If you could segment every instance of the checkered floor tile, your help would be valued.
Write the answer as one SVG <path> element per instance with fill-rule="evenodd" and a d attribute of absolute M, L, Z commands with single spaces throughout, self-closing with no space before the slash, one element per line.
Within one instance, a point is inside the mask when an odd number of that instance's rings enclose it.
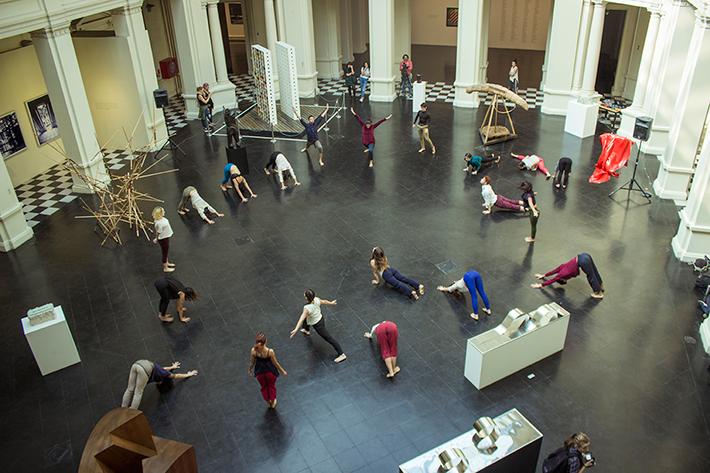
<path fill-rule="evenodd" d="M 168 106 L 164 108 L 166 124 L 171 135 L 175 133 L 180 129 L 187 125 L 186 111 L 184 101 L 180 95 L 176 95 L 170 98 Z"/>
<path fill-rule="evenodd" d="M 53 214 L 66 204 L 75 200 L 78 196 L 72 192 L 72 178 L 70 172 L 60 165 L 56 165 L 44 173 L 36 177 L 30 181 L 15 188 L 16 195 L 22 204 L 25 217 L 30 227 L 34 227 L 49 216 Z M 132 158 L 130 154 L 122 150 L 109 151 L 105 150 L 104 155 L 105 166 L 111 171 L 116 171 L 124 167 Z"/>

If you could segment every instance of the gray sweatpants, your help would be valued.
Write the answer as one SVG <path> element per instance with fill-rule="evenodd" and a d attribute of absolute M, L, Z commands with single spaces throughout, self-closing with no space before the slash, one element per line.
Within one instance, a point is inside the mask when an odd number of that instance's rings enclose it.
<path fill-rule="evenodd" d="M 138 409 L 141 401 L 143 392 L 148 382 L 153 370 L 153 363 L 147 360 L 138 360 L 131 366 L 127 388 L 123 396 L 122 403 L 122 407 L 129 407 L 134 409 Z"/>

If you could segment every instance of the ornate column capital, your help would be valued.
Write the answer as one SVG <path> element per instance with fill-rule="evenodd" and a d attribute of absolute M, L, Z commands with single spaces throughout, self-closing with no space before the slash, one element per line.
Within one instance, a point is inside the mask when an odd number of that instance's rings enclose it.
<path fill-rule="evenodd" d="M 595 7 L 605 7 L 606 3 L 607 3 L 606 0 L 591 0 Z"/>
<path fill-rule="evenodd" d="M 699 27 L 703 29 L 710 29 L 710 11 L 703 12 L 698 9 L 695 12 L 696 21 L 695 22 L 696 27 Z"/>
<path fill-rule="evenodd" d="M 36 38 L 41 38 L 43 39 L 56 37 L 70 34 L 70 21 L 63 21 L 50 24 L 49 26 L 41 30 L 36 30 L 31 33 L 31 37 Z"/>
<path fill-rule="evenodd" d="M 142 2 L 127 2 L 127 4 L 122 6 L 121 7 L 111 11 L 112 14 L 115 14 L 127 16 L 131 15 L 142 14 Z"/>
<path fill-rule="evenodd" d="M 217 7 L 215 6 L 221 2 L 218 0 L 205 0 L 205 4 L 206 3 L 208 7 Z"/>

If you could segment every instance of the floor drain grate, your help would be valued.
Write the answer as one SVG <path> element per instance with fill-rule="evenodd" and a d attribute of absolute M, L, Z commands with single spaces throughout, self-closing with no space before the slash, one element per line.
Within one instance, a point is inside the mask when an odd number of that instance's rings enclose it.
<path fill-rule="evenodd" d="M 457 265 L 450 259 L 443 262 L 436 264 L 436 266 L 442 273 L 447 274 L 451 273 L 453 271 L 457 268 Z"/>

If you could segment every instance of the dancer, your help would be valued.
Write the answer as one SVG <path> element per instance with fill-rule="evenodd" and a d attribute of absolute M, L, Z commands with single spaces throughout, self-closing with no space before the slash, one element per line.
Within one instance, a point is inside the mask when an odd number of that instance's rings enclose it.
<path fill-rule="evenodd" d="M 572 160 L 567 157 L 562 157 L 558 162 L 556 166 L 553 182 L 555 187 L 559 189 L 561 185 L 562 189 L 566 189 L 568 182 L 569 176 L 572 170 Z"/>
<path fill-rule="evenodd" d="M 438 285 L 437 290 L 448 293 L 462 293 L 464 289 L 468 289 L 471 297 L 472 308 L 473 312 L 469 315 L 475 320 L 479 320 L 478 311 L 478 296 L 479 294 L 485 306 L 482 310 L 488 315 L 491 315 L 491 306 L 487 295 L 484 290 L 483 283 L 481 276 L 478 272 L 472 270 L 465 273 L 462 279 L 459 280 L 447 287 Z"/>
<path fill-rule="evenodd" d="M 314 290 L 308 289 L 303 293 L 307 303 L 304 307 L 302 312 L 295 327 L 290 334 L 291 339 L 299 330 L 306 336 L 310 336 L 310 328 L 314 328 L 318 334 L 336 350 L 337 356 L 334 360 L 335 364 L 343 361 L 347 358 L 340 345 L 330 334 L 325 325 L 325 320 L 322 315 L 321 310 L 321 305 L 337 305 L 337 300 L 330 301 L 316 297 Z"/>
<path fill-rule="evenodd" d="M 524 155 L 511 153 L 512 157 L 521 161 L 519 164 L 519 169 L 524 170 L 536 171 L 538 170 L 546 175 L 546 179 L 550 179 L 551 175 L 548 170 L 545 166 L 544 160 L 540 157 L 536 155 Z"/>
<path fill-rule="evenodd" d="M 521 212 L 525 212 L 524 202 L 520 200 L 513 200 L 501 195 L 497 195 L 493 190 L 491 184 L 491 180 L 489 176 L 485 176 L 480 180 L 481 186 L 481 193 L 484 201 L 483 205 L 484 209 L 482 213 L 486 215 L 490 214 L 494 206 L 503 210 L 508 210 Z"/>
<path fill-rule="evenodd" d="M 388 372 L 386 375 L 387 378 L 392 378 L 401 371 L 397 364 L 397 356 L 398 330 L 397 325 L 393 322 L 385 320 L 373 326 L 369 332 L 365 332 L 364 336 L 369 339 L 375 338 L 379 347 L 381 356 L 387 368 Z"/>
<path fill-rule="evenodd" d="M 127 388 L 123 395 L 121 407 L 129 407 L 133 409 L 138 409 L 140 405 L 145 387 L 150 383 L 157 383 L 158 390 L 165 393 L 173 387 L 173 380 L 180 379 L 185 379 L 198 375 L 198 370 L 191 370 L 184 374 L 171 372 L 181 367 L 180 362 L 176 361 L 171 365 L 166 367 L 162 367 L 158 364 L 147 360 L 137 360 L 131 366 Z"/>
<path fill-rule="evenodd" d="M 159 309 L 158 317 L 163 322 L 171 323 L 174 319 L 172 315 L 166 313 L 169 303 L 171 299 L 176 300 L 176 308 L 181 322 L 186 323 L 192 319 L 185 316 L 186 309 L 184 306 L 185 301 L 194 301 L 198 299 L 198 294 L 193 288 L 185 286 L 179 280 L 166 276 L 155 281 L 154 285 L 160 296 Z"/>
<path fill-rule="evenodd" d="M 236 165 L 232 163 L 227 163 L 224 168 L 224 175 L 223 179 L 220 184 L 220 189 L 225 192 L 228 188 L 232 188 L 232 185 L 228 183 L 230 183 L 230 176 L 233 174 L 240 173 Z"/>
<path fill-rule="evenodd" d="M 482 168 L 489 165 L 493 163 L 496 164 L 500 162 L 500 156 L 496 156 L 494 155 L 483 157 L 476 155 L 472 155 L 472 153 L 465 153 L 464 158 L 465 163 L 466 161 L 466 167 L 462 169 L 464 172 L 468 172 L 472 175 L 476 175 Z"/>
<path fill-rule="evenodd" d="M 156 236 L 153 240 L 153 243 L 157 243 L 161 249 L 163 272 L 169 273 L 175 270 L 175 263 L 170 263 L 168 258 L 170 237 L 173 235 L 173 231 L 169 222 L 165 216 L 165 212 L 164 208 L 158 206 L 153 209 L 152 214 Z"/>
<path fill-rule="evenodd" d="M 561 284 L 566 284 L 568 280 L 578 276 L 580 268 L 586 274 L 587 280 L 593 291 L 590 297 L 601 299 L 604 297 L 604 292 L 603 281 L 591 256 L 587 253 L 581 253 L 570 260 L 551 270 L 544 274 L 536 273 L 535 277 L 545 282 L 530 284 L 534 288 L 542 288 L 556 283 Z M 553 275 L 552 279 L 545 279 Z"/>
<path fill-rule="evenodd" d="M 360 125 L 361 127 L 362 139 L 362 143 L 365 148 L 363 152 L 368 153 L 369 168 L 374 166 L 374 155 L 375 139 L 374 130 L 381 124 L 392 117 L 391 114 L 373 124 L 370 118 L 365 121 L 364 122 L 351 106 L 351 111 Z"/>
<path fill-rule="evenodd" d="M 300 152 L 307 152 L 310 146 L 315 146 L 319 154 L 319 164 L 324 167 L 324 154 L 323 147 L 319 139 L 318 130 L 324 121 L 329 109 L 329 104 L 327 104 L 326 108 L 322 114 L 315 118 L 311 115 L 308 118 L 308 122 L 299 117 L 299 119 L 305 130 L 307 138 L 307 144 Z"/>
<path fill-rule="evenodd" d="M 426 150 L 426 144 L 430 145 L 433 155 L 436 154 L 436 148 L 429 136 L 429 127 L 431 120 L 431 118 L 428 112 L 428 106 L 426 103 L 422 103 L 419 110 L 415 116 L 412 127 L 418 127 L 418 131 L 420 140 L 420 148 L 417 152 L 421 153 Z"/>
<path fill-rule="evenodd" d="M 509 90 L 510 90 L 517 94 L 518 93 L 519 75 L 519 71 L 517 63 L 517 59 L 513 59 L 509 73 Z"/>
<path fill-rule="evenodd" d="M 361 68 L 359 79 L 360 85 L 360 102 L 362 103 L 365 98 L 367 86 L 368 81 L 370 77 L 370 71 L 369 64 L 366 60 Z"/>
<path fill-rule="evenodd" d="M 209 224 L 213 224 L 215 223 L 207 214 L 207 212 L 217 215 L 219 217 L 224 217 L 224 214 L 218 212 L 208 203 L 201 197 L 195 187 L 189 186 L 183 190 L 182 198 L 178 207 L 178 212 L 181 216 L 190 211 L 187 207 L 188 201 L 190 201 L 192 206 L 197 212 L 200 217 Z"/>
<path fill-rule="evenodd" d="M 399 69 L 401 74 L 401 82 L 400 95 L 405 97 L 410 98 L 412 94 L 412 86 L 411 77 L 413 66 L 412 62 L 407 54 L 402 55 L 402 60 L 399 65 Z"/>
<path fill-rule="evenodd" d="M 356 79 L 354 67 L 352 62 L 348 62 L 343 69 L 344 73 L 344 77 L 345 85 L 347 89 L 349 94 L 352 98 L 356 98 L 355 84 L 356 86 Z"/>
<path fill-rule="evenodd" d="M 226 191 L 226 187 L 233 187 L 243 203 L 249 202 L 244 196 L 241 190 L 240 186 L 243 184 L 250 194 L 250 198 L 256 198 L 258 194 L 254 194 L 244 176 L 243 177 L 237 166 L 232 164 L 233 165 L 227 165 L 230 173 L 228 182 L 232 182 L 232 186 L 228 186 L 222 185 L 221 188 Z"/>
<path fill-rule="evenodd" d="M 389 266 L 389 262 L 383 251 L 380 247 L 374 247 L 371 256 L 370 265 L 373 277 L 372 284 L 377 285 L 383 281 L 389 284 L 401 293 L 408 296 L 414 300 L 418 300 L 420 295 L 424 294 L 425 289 L 423 285 L 416 281 L 403 275 L 397 270 Z"/>
<path fill-rule="evenodd" d="M 531 230 L 530 236 L 525 238 L 525 242 L 532 243 L 535 241 L 537 225 L 540 213 L 536 203 L 535 194 L 532 184 L 527 181 L 523 181 L 520 186 L 520 188 L 523 192 L 521 197 L 525 210 L 530 212 L 529 215 Z"/>
<path fill-rule="evenodd" d="M 268 175 L 272 172 L 277 173 L 281 186 L 281 190 L 285 190 L 286 186 L 284 183 L 284 173 L 287 172 L 293 177 L 295 185 L 300 186 L 301 184 L 298 180 L 294 172 L 290 163 L 280 151 L 276 151 L 271 154 L 269 161 L 263 171 Z"/>
<path fill-rule="evenodd" d="M 270 408 L 275 409 L 277 404 L 276 381 L 279 374 L 288 375 L 287 371 L 281 366 L 276 357 L 274 350 L 266 346 L 267 338 L 264 333 L 260 332 L 256 334 L 256 340 L 254 345 L 251 349 L 251 360 L 248 373 L 257 379 L 261 387 L 261 393 L 263 398 L 267 403 Z"/>

